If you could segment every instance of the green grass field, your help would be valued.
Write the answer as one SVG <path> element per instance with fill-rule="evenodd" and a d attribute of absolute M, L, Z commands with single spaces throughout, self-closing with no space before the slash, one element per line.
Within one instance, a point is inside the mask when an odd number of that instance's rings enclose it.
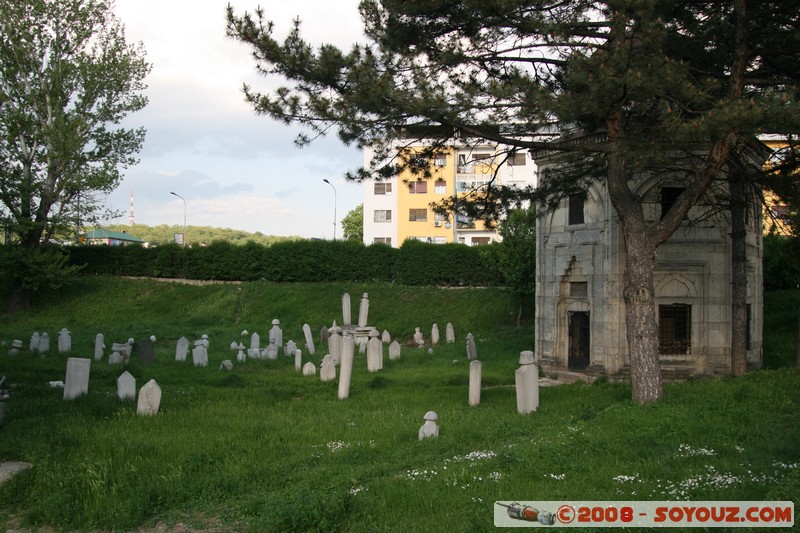
<path fill-rule="evenodd" d="M 513 383 L 520 350 L 533 349 L 532 326 L 515 327 L 516 313 L 510 295 L 502 290 L 415 288 L 388 285 L 282 284 L 255 283 L 193 286 L 151 281 L 85 277 L 71 287 L 36 302 L 35 311 L 4 317 L 0 326 L 0 374 L 13 384 L 0 428 L 0 461 L 27 461 L 34 466 L 0 487 L 0 525 L 22 531 L 492 531 L 495 500 L 785 500 L 800 501 L 800 371 L 791 368 L 799 291 L 767 295 L 766 369 L 743 376 L 665 385 L 665 400 L 645 407 L 631 402 L 629 385 L 605 383 L 564 385 L 540 390 L 540 410 L 527 416 L 517 415 Z M 341 318 L 341 294 L 350 292 L 355 320 L 362 292 L 370 295 L 370 324 L 387 331 L 404 345 L 400 361 L 385 360 L 383 372 L 367 373 L 365 356 L 356 354 L 350 399 L 337 400 L 337 383 L 297 374 L 292 358 L 246 361 L 229 372 L 218 370 L 222 359 L 236 359 L 229 345 L 245 329 L 266 339 L 272 318 L 280 319 L 285 338 L 303 345 L 302 324 L 309 323 L 317 338 L 321 327 Z M 64 379 L 67 355 L 56 353 L 56 333 L 65 326 L 72 331 L 72 356 L 92 358 L 94 335 L 104 332 L 106 344 L 156 335 L 156 362 L 148 364 L 133 357 L 126 368 L 141 385 L 154 378 L 164 391 L 158 416 L 137 417 L 135 404 L 116 399 L 116 380 L 123 367 L 93 360 L 88 394 L 70 402 L 47 382 Z M 484 369 L 481 405 L 468 406 L 468 365 L 463 338 L 473 332 Z M 428 337 L 433 323 L 454 325 L 458 342 L 435 347 L 433 356 L 409 345 L 416 326 Z M 194 339 L 210 335 L 208 368 L 173 361 L 178 337 Z M 52 339 L 48 357 L 5 355 L 12 339 L 29 340 L 32 331 L 48 331 Z M 428 409 L 439 413 L 440 437 L 419 442 L 416 434 Z M 318 345 L 315 363 L 327 352 Z"/>

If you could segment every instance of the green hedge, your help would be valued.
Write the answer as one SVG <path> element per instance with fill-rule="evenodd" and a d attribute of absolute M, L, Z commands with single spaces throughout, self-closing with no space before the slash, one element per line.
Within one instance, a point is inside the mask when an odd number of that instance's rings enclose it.
<path fill-rule="evenodd" d="M 134 246 L 77 246 L 65 248 L 71 264 L 83 266 L 84 273 L 195 279 L 200 280 L 298 282 L 373 281 L 396 282 L 409 285 L 477 286 L 502 285 L 504 281 L 496 268 L 496 245 L 475 247 L 458 244 L 434 244 L 408 240 L 399 250 L 383 244 L 366 245 L 351 241 L 300 240 L 274 243 L 268 246 L 250 242 L 244 245 L 237 245 L 222 241 L 216 241 L 205 247 L 186 248 L 173 244 L 149 248 Z"/>

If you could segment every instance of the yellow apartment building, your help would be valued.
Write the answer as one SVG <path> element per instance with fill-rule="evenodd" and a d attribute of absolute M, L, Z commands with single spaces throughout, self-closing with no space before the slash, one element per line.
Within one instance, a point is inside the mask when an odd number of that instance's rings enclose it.
<path fill-rule="evenodd" d="M 460 215 L 454 218 L 452 213 L 437 213 L 432 206 L 446 199 L 454 199 L 456 204 L 470 195 L 479 193 L 496 177 L 496 184 L 523 188 L 529 185 L 535 185 L 536 167 L 527 153 L 518 153 L 508 157 L 504 148 L 495 144 L 463 144 L 444 148 L 422 163 L 430 169 L 430 178 L 419 178 L 407 169 L 387 180 L 369 180 L 364 182 L 364 244 L 384 243 L 397 248 L 407 239 L 436 243 L 457 242 L 472 246 L 490 243 L 500 239 L 496 229 L 486 228 L 483 222 Z M 422 141 L 398 148 L 397 156 L 403 158 L 416 157 L 429 146 Z M 365 167 L 371 164 L 373 153 L 369 148 L 365 153 Z"/>

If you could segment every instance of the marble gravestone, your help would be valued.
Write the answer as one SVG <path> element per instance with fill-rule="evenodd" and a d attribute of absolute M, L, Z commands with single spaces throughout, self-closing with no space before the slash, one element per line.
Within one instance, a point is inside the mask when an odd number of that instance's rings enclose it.
<path fill-rule="evenodd" d="M 177 340 L 176 346 L 176 352 L 175 361 L 185 361 L 187 357 L 188 352 L 190 343 L 186 337 L 182 337 Z"/>
<path fill-rule="evenodd" d="M 391 342 L 389 346 L 389 359 L 393 361 L 399 359 L 401 355 L 401 346 L 397 340 Z"/>
<path fill-rule="evenodd" d="M 60 353 L 69 353 L 71 350 L 71 333 L 67 328 L 62 328 L 59 333 L 57 341 L 58 351 Z"/>
<path fill-rule="evenodd" d="M 71 357 L 67 359 L 66 375 L 64 383 L 64 387 L 63 400 L 70 400 L 87 393 L 89 380 L 91 359 Z"/>
<path fill-rule="evenodd" d="M 437 413 L 433 411 L 428 411 L 424 416 L 425 423 L 419 428 L 418 437 L 421 442 L 424 438 L 438 437 L 439 433 L 439 428 L 437 423 L 438 419 Z"/>
<path fill-rule="evenodd" d="M 343 326 L 347 327 L 351 325 L 352 316 L 351 311 L 351 302 L 349 293 L 345 292 L 342 297 L 342 304 Z"/>
<path fill-rule="evenodd" d="M 349 397 L 355 348 L 353 337 L 348 335 L 342 338 L 340 360 L 340 373 L 338 387 L 338 399 L 343 400 Z"/>
<path fill-rule="evenodd" d="M 136 380 L 128 371 L 124 371 L 117 379 L 117 393 L 118 399 L 123 401 L 136 399 Z"/>
<path fill-rule="evenodd" d="M 142 416 L 149 416 L 157 414 L 159 410 L 162 393 L 161 389 L 155 380 L 151 379 L 140 389 L 137 406 L 137 415 Z"/>
<path fill-rule="evenodd" d="M 39 354 L 45 354 L 49 352 L 50 344 L 49 336 L 47 332 L 44 332 L 39 335 L 38 341 L 38 345 L 37 350 Z"/>
<path fill-rule="evenodd" d="M 467 356 L 468 360 L 475 360 L 477 357 L 477 350 L 475 341 L 472 333 L 468 333 L 467 337 L 466 346 Z"/>
<path fill-rule="evenodd" d="M 323 357 L 320 367 L 320 380 L 325 382 L 335 380 L 336 378 L 336 365 L 331 355 L 329 353 Z"/>
<path fill-rule="evenodd" d="M 95 338 L 94 349 L 94 360 L 98 361 L 102 360 L 103 355 L 105 346 L 104 341 L 104 336 L 102 333 L 98 333 Z"/>
<path fill-rule="evenodd" d="M 468 402 L 470 406 L 476 406 L 480 404 L 482 373 L 482 363 L 478 360 L 474 360 L 470 362 L 469 371 L 469 379 Z"/>
<path fill-rule="evenodd" d="M 539 403 L 539 378 L 538 367 L 534 362 L 533 351 L 524 351 L 520 353 L 520 367 L 515 372 L 515 381 L 517 401 L 517 409 L 519 414 L 527 414 L 537 410 Z"/>
<path fill-rule="evenodd" d="M 438 326 L 435 322 L 432 326 L 431 335 L 431 344 L 435 346 L 439 344 L 440 338 L 440 334 Z"/>
<path fill-rule="evenodd" d="M 315 348 L 314 341 L 310 326 L 307 324 L 303 324 L 303 330 L 305 341 L 307 351 L 311 355 L 315 355 Z"/>
<path fill-rule="evenodd" d="M 454 328 L 452 324 L 448 322 L 446 326 L 446 342 L 449 343 L 455 343 L 455 335 Z"/>
<path fill-rule="evenodd" d="M 305 363 L 303 367 L 302 372 L 304 376 L 312 376 L 316 374 L 316 367 L 313 363 L 309 361 L 309 362 Z"/>
<path fill-rule="evenodd" d="M 360 303 L 359 308 L 358 327 L 361 328 L 366 327 L 368 322 L 369 302 L 368 293 L 363 293 Z"/>
<path fill-rule="evenodd" d="M 282 347 L 284 343 L 283 342 L 283 333 L 280 327 L 280 321 L 277 319 L 272 319 L 272 327 L 269 332 L 269 342 L 277 347 Z"/>
<path fill-rule="evenodd" d="M 207 348 L 204 341 L 202 340 L 198 341 L 195 341 L 195 346 L 192 350 L 192 354 L 193 362 L 194 366 L 201 367 L 208 367 L 208 355 Z"/>

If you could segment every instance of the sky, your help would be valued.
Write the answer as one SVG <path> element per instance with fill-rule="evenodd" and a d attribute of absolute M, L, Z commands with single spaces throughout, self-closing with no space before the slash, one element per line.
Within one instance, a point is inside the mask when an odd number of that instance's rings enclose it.
<path fill-rule="evenodd" d="M 263 92 L 281 85 L 283 80 L 258 76 L 249 47 L 225 36 L 225 9 L 229 1 L 237 14 L 263 6 L 267 18 L 275 23 L 275 34 L 282 38 L 290 29 L 295 18 L 301 18 L 304 38 L 315 45 L 330 43 L 345 49 L 364 38 L 356 0 L 117 0 L 115 13 L 125 26 L 128 42 L 142 42 L 153 69 L 146 80 L 148 107 L 127 117 L 126 127 L 144 127 L 148 133 L 137 165 L 127 169 L 119 187 L 107 197 L 107 207 L 123 213 L 111 223 L 127 224 L 131 192 L 134 199 L 135 224 L 183 226 L 184 202 L 171 191 L 185 199 L 186 224 L 235 229 L 272 235 L 330 238 L 342 235 L 340 220 L 363 200 L 362 185 L 343 180 L 344 172 L 358 168 L 364 159 L 360 150 L 344 145 L 334 136 L 316 140 L 309 146 L 298 148 L 293 144 L 299 129 L 256 114 L 245 101 L 241 89 L 243 82 Z"/>

